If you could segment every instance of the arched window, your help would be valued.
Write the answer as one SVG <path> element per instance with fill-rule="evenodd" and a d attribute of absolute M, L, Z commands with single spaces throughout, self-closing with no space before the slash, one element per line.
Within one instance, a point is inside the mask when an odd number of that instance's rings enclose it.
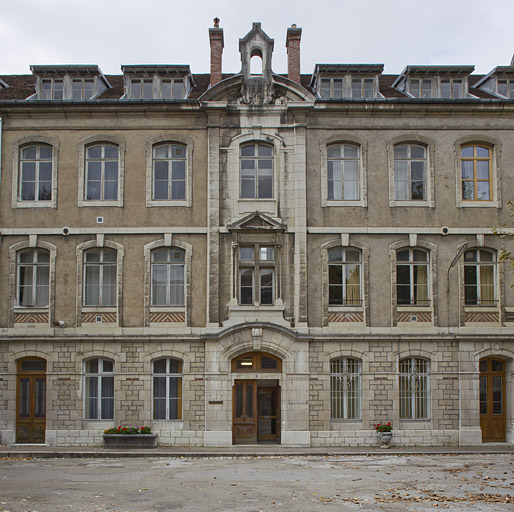
<path fill-rule="evenodd" d="M 354 200 L 356 201 L 360 199 L 360 150 L 359 146 L 348 144 L 332 144 L 327 147 L 327 196 L 328 200 Z"/>
<path fill-rule="evenodd" d="M 273 198 L 273 150 L 272 146 L 256 142 L 248 144 L 242 145 L 240 151 L 240 197 L 243 199 L 269 199 Z"/>
<path fill-rule="evenodd" d="M 496 288 L 495 284 L 496 278 L 496 256 L 493 251 L 485 249 L 474 249 L 464 252 L 464 283 L 465 305 L 476 306 L 496 306 Z"/>
<path fill-rule="evenodd" d="M 170 143 L 161 143 L 153 147 L 153 185 L 152 196 L 153 200 L 186 200 L 186 165 L 187 155 L 186 146 L 180 144 Z"/>
<path fill-rule="evenodd" d="M 359 419 L 361 415 L 361 361 L 353 358 L 339 358 L 331 361 L 330 368 L 331 419 Z"/>
<path fill-rule="evenodd" d="M 164 248 L 154 249 L 151 254 L 151 306 L 184 306 L 185 267 L 185 251 L 181 249 L 165 247 Z"/>
<path fill-rule="evenodd" d="M 394 199 L 399 201 L 420 200 L 426 200 L 427 196 L 427 147 L 417 144 L 399 144 L 394 147 Z"/>
<path fill-rule="evenodd" d="M 117 284 L 117 254 L 115 250 L 106 248 L 98 248 L 89 250 L 84 253 L 84 306 L 94 306 L 107 307 L 116 306 Z"/>
<path fill-rule="evenodd" d="M 429 417 L 429 362 L 424 359 L 413 357 L 409 357 L 399 361 L 399 383 L 400 419 L 423 419 Z"/>
<path fill-rule="evenodd" d="M 17 252 L 17 305 L 23 307 L 48 307 L 49 301 L 50 258 L 49 251 L 42 249 L 25 249 Z"/>
<path fill-rule="evenodd" d="M 32 144 L 20 147 L 19 164 L 19 200 L 36 202 L 41 201 L 52 201 L 53 170 L 53 150 L 52 146 L 45 144 Z"/>
<path fill-rule="evenodd" d="M 86 148 L 85 195 L 84 200 L 89 200 L 116 201 L 118 197 L 119 167 L 119 147 L 113 144 L 96 144 Z"/>
<path fill-rule="evenodd" d="M 114 363 L 111 359 L 95 358 L 85 361 L 85 418 L 90 419 L 105 420 L 114 419 Z"/>
<path fill-rule="evenodd" d="M 465 201 L 488 201 L 493 199 L 493 191 L 492 181 L 493 177 L 492 168 L 492 147 L 482 143 L 476 144 L 469 144 L 461 146 L 462 186 L 462 199 Z"/>
<path fill-rule="evenodd" d="M 416 305 L 427 306 L 430 304 L 429 295 L 429 259 L 428 252 L 420 249 L 412 248 L 397 251 L 396 256 L 396 269 L 397 305 Z"/>
<path fill-rule="evenodd" d="M 357 249 L 351 248 L 336 247 L 328 251 L 329 272 L 329 305 L 361 306 L 361 251 Z"/>
<path fill-rule="evenodd" d="M 182 419 L 182 361 L 171 358 L 156 359 L 153 363 L 153 418 L 157 420 L 178 420 Z"/>
<path fill-rule="evenodd" d="M 232 360 L 232 372 L 280 372 L 282 369 L 282 361 L 277 357 L 271 354 L 262 352 L 255 352 L 251 353 L 246 353 L 239 356 Z"/>

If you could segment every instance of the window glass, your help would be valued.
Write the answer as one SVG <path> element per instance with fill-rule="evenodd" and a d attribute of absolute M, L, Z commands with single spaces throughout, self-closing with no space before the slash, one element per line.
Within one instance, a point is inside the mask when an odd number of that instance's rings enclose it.
<path fill-rule="evenodd" d="M 240 197 L 244 199 L 268 199 L 273 197 L 273 150 L 271 146 L 255 143 L 241 146 L 240 161 Z"/>
<path fill-rule="evenodd" d="M 474 144 L 461 147 L 462 185 L 462 199 L 468 201 L 487 201 L 492 199 L 491 187 L 492 173 L 492 165 L 491 148 L 486 147 L 478 144 Z"/>
<path fill-rule="evenodd" d="M 361 385 L 361 361 L 350 358 L 341 358 L 330 361 L 330 383 L 331 419 L 360 419 L 361 415 L 361 396 L 362 392 Z"/>
<path fill-rule="evenodd" d="M 328 251 L 329 269 L 328 267 L 329 285 L 329 305 L 338 306 L 361 306 L 361 252 L 355 249 L 345 248 L 334 248 Z"/>
<path fill-rule="evenodd" d="M 52 198 L 52 185 L 53 151 L 51 146 L 40 144 L 28 146 L 20 149 L 20 184 L 19 199 L 22 201 L 50 201 Z"/>
<path fill-rule="evenodd" d="M 360 199 L 360 151 L 358 146 L 347 144 L 335 144 L 327 147 L 327 196 L 328 200 L 347 200 L 351 201 Z"/>
<path fill-rule="evenodd" d="M 114 365 L 112 361 L 100 358 L 85 361 L 85 418 L 95 420 L 105 420 L 114 418 Z"/>
<path fill-rule="evenodd" d="M 152 251 L 151 264 L 151 306 L 184 306 L 185 302 L 185 251 L 174 248 L 163 248 Z"/>
<path fill-rule="evenodd" d="M 119 151 L 117 146 L 109 144 L 101 144 L 86 148 L 86 173 L 85 200 L 118 200 L 118 194 Z"/>
<path fill-rule="evenodd" d="M 153 200 L 186 200 L 186 150 L 185 146 L 169 143 L 154 146 L 153 153 Z"/>
<path fill-rule="evenodd" d="M 84 258 L 84 306 L 93 306 L 108 307 L 116 305 L 117 274 L 116 251 L 110 249 L 102 248 L 100 249 L 93 249 L 86 252 Z"/>
<path fill-rule="evenodd" d="M 401 200 L 406 201 L 413 200 L 426 200 L 426 170 L 427 166 L 426 153 L 426 147 L 412 144 L 401 144 L 394 147 L 394 194 L 395 200 Z"/>
<path fill-rule="evenodd" d="M 401 419 L 424 419 L 429 417 L 429 363 L 425 360 L 413 357 L 401 360 L 399 364 L 399 382 L 400 416 Z"/>
<path fill-rule="evenodd" d="M 24 307 L 48 307 L 49 301 L 49 281 L 50 277 L 49 256 L 49 252 L 42 249 L 29 249 L 18 252 L 17 275 L 18 273 L 17 305 Z"/>
<path fill-rule="evenodd" d="M 464 252 L 464 276 L 465 304 L 469 306 L 496 306 L 496 264 L 495 253 L 484 249 L 474 249 Z"/>
<path fill-rule="evenodd" d="M 182 362 L 178 360 L 169 358 L 155 360 L 153 363 L 153 419 L 158 420 L 178 420 L 182 419 Z"/>
<path fill-rule="evenodd" d="M 426 251 L 415 249 L 402 250 L 397 252 L 396 276 L 397 302 L 398 305 L 410 305 L 427 306 L 430 304 L 429 297 L 429 277 L 428 254 Z"/>

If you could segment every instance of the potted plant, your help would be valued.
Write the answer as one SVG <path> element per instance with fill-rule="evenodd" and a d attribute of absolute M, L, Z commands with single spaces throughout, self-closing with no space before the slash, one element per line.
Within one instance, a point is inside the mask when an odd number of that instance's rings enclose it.
<path fill-rule="evenodd" d="M 149 427 L 141 426 L 123 426 L 107 428 L 103 434 L 104 448 L 155 448 L 157 445 L 157 434 L 154 434 Z"/>
<path fill-rule="evenodd" d="M 379 422 L 379 423 L 373 425 L 378 434 L 379 439 L 381 448 L 388 448 L 391 442 L 392 436 L 392 431 L 393 429 L 390 421 L 386 423 Z"/>

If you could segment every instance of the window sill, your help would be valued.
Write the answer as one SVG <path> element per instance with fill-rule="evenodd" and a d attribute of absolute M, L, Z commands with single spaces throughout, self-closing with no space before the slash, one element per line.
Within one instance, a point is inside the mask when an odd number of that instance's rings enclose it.
<path fill-rule="evenodd" d="M 424 312 L 431 309 L 431 304 L 427 304 L 429 305 L 397 305 L 397 311 L 402 312 L 406 311 L 410 312 L 413 311 L 417 311 Z"/>
<path fill-rule="evenodd" d="M 489 305 L 491 306 L 479 305 L 475 306 L 465 305 L 465 311 L 468 312 L 488 312 L 497 311 L 500 309 L 498 305 Z"/>
<path fill-rule="evenodd" d="M 361 312 L 365 309 L 364 308 L 363 306 L 329 306 L 327 310 L 331 313 L 348 312 Z"/>
<path fill-rule="evenodd" d="M 464 208 L 475 208 L 479 207 L 490 208 L 500 208 L 500 205 L 498 201 L 491 200 L 489 201 L 482 201 L 476 200 L 478 201 L 459 201 L 457 205 L 457 207 Z"/>
<path fill-rule="evenodd" d="M 79 201 L 78 206 L 81 207 L 123 207 L 123 203 L 119 200 L 114 201 L 86 200 L 82 200 L 84 201 Z"/>
<path fill-rule="evenodd" d="M 146 206 L 147 207 L 191 207 L 191 202 L 187 199 L 183 199 L 181 200 L 148 200 Z"/>
<path fill-rule="evenodd" d="M 103 312 L 105 313 L 110 312 L 114 313 L 118 311 L 116 306 L 102 307 L 104 306 L 83 306 L 82 308 L 82 312 L 85 313 L 92 313 Z"/>
<path fill-rule="evenodd" d="M 413 200 L 404 201 L 394 200 L 395 201 L 390 201 L 389 207 L 417 207 L 434 208 L 435 206 L 434 201 L 424 200 L 425 201 Z"/>
<path fill-rule="evenodd" d="M 13 206 L 15 208 L 56 208 L 56 203 L 53 201 L 25 201 L 27 202 L 16 201 Z"/>
<path fill-rule="evenodd" d="M 367 205 L 364 200 L 323 200 L 321 206 L 324 207 L 366 207 Z"/>
<path fill-rule="evenodd" d="M 49 309 L 48 306 L 16 306 L 15 304 L 14 308 L 14 312 L 17 313 L 22 313 L 26 312 L 35 313 L 39 312 L 43 313 L 47 313 Z"/>

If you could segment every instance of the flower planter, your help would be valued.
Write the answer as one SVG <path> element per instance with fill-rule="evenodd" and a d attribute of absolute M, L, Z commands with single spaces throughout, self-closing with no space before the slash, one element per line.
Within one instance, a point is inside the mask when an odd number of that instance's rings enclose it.
<path fill-rule="evenodd" d="M 134 449 L 157 448 L 157 434 L 133 434 L 129 435 L 125 434 L 103 434 L 104 448 L 115 449 Z"/>
<path fill-rule="evenodd" d="M 378 432 L 380 447 L 383 448 L 389 448 L 392 439 L 392 435 L 393 435 L 392 431 L 388 431 L 390 432 Z"/>

